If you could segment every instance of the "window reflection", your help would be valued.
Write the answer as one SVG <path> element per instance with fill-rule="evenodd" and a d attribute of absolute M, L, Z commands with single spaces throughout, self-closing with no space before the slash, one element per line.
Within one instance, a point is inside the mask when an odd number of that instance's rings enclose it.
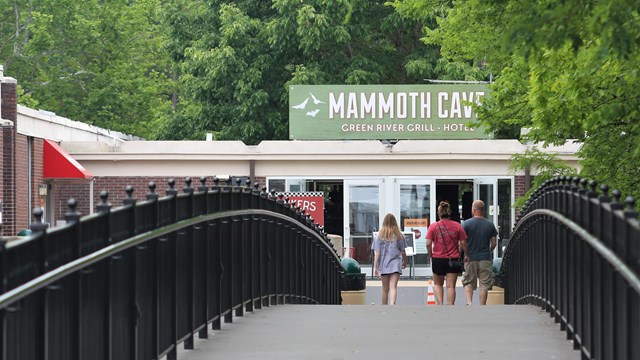
<path fill-rule="evenodd" d="M 375 185 L 358 185 L 349 187 L 349 217 L 351 238 L 354 252 L 353 258 L 361 264 L 371 264 L 371 252 L 372 232 L 378 230 L 380 218 L 379 209 L 379 186 Z"/>

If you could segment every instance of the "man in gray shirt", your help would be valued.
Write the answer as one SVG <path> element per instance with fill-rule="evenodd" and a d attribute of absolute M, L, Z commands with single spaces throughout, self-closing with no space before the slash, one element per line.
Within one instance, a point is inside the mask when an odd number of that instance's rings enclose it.
<path fill-rule="evenodd" d="M 479 280 L 480 286 L 480 305 L 486 305 L 488 293 L 493 284 L 492 253 L 496 246 L 497 242 L 497 231 L 493 223 L 484 217 L 485 206 L 484 202 L 480 200 L 475 200 L 472 205 L 472 213 L 473 217 L 464 221 L 463 227 L 467 235 L 468 252 L 465 256 L 465 273 L 462 280 L 468 305 L 472 304 L 473 291 L 477 288 Z"/>

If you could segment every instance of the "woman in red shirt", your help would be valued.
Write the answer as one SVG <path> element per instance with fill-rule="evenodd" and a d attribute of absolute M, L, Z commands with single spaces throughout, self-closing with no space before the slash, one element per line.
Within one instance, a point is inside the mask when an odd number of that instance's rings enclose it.
<path fill-rule="evenodd" d="M 460 260 L 460 248 L 467 253 L 467 236 L 461 225 L 457 222 L 449 219 L 451 212 L 450 204 L 442 200 L 437 209 L 440 220 L 430 225 L 426 237 L 428 251 L 432 258 L 432 267 L 434 282 L 434 292 L 437 304 L 442 306 L 443 302 L 443 284 L 446 277 L 447 297 L 447 304 L 452 305 L 455 303 L 457 278 L 459 274 L 458 270 L 452 268 L 449 263 L 450 259 Z"/>

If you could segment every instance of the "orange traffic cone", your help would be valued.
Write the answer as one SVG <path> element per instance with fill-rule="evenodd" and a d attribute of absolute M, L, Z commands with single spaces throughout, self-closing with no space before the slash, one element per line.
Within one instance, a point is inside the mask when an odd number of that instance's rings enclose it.
<path fill-rule="evenodd" d="M 433 283 L 430 279 L 428 282 L 427 291 L 427 305 L 436 305 L 436 302 L 434 292 Z"/>

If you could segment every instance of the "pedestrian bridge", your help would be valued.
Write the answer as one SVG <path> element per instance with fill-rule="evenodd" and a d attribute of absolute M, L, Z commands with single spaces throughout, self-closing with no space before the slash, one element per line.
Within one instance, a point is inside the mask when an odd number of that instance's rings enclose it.
<path fill-rule="evenodd" d="M 171 180 L 166 195 L 161 198 L 152 182 L 144 200 L 136 201 L 129 186 L 123 207 L 112 208 L 105 191 L 95 214 L 83 217 L 75 211 L 75 200 L 70 199 L 66 225 L 50 230 L 41 221 L 42 210 L 34 211 L 33 235 L 20 240 L 2 241 L 0 251 L 0 339 L 0 359 L 198 359 L 233 356 L 240 358 L 280 359 L 297 358 L 328 359 L 379 358 L 399 355 L 518 359 L 640 359 L 640 227 L 633 197 L 622 203 L 620 193 L 581 179 L 557 178 L 540 187 L 521 212 L 504 254 L 499 279 L 505 293 L 505 306 L 340 306 L 343 271 L 338 255 L 325 234 L 312 219 L 280 197 L 246 186 L 207 185 L 205 177 L 195 189 L 188 177 L 180 194 Z"/>
<path fill-rule="evenodd" d="M 208 340 L 196 342 L 195 350 L 182 350 L 177 353 L 180 360 L 231 359 L 368 359 L 434 359 L 451 358 L 484 360 L 507 359 L 537 360 L 542 359 L 580 359 L 580 354 L 560 331 L 559 326 L 541 309 L 532 305 L 514 306 L 437 306 L 403 305 L 392 306 L 372 305 L 361 306 L 299 305 L 283 305 L 268 308 L 246 315 L 219 331 L 214 331 Z"/>

